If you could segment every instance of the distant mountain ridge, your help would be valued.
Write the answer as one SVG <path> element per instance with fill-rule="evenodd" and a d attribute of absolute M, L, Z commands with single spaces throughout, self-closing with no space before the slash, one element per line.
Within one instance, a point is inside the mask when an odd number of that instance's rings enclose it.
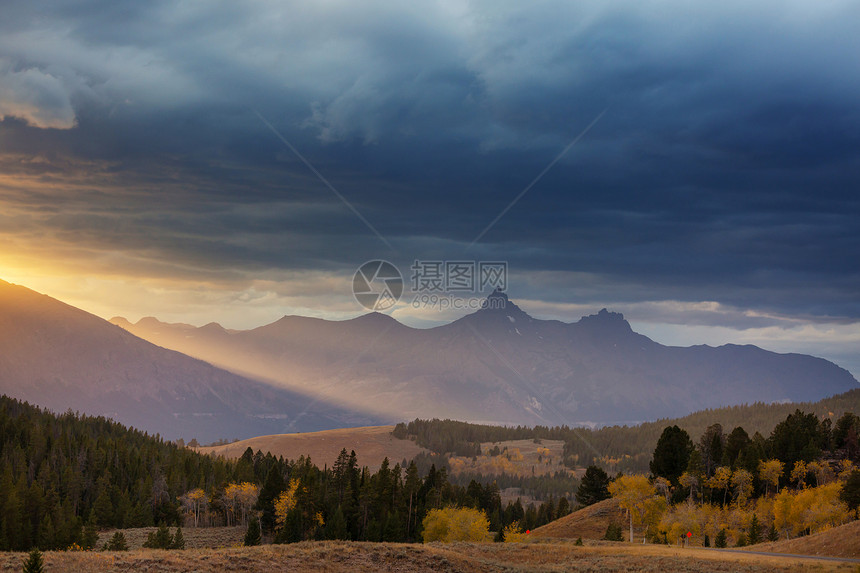
<path fill-rule="evenodd" d="M 161 348 L 95 316 L 27 288 L 0 281 L 0 393 L 61 413 L 69 409 L 92 415 L 105 415 L 127 425 L 171 439 L 180 437 L 208 442 L 221 438 L 244 438 L 273 432 L 306 431 L 380 422 L 379 418 L 336 406 L 302 393 L 279 388 L 244 378 L 178 352 Z"/>
<path fill-rule="evenodd" d="M 702 409 L 754 402 L 813 401 L 859 387 L 851 373 L 825 360 L 800 354 L 777 354 L 749 345 L 667 347 L 633 331 L 622 315 L 604 309 L 575 323 L 534 319 L 502 293 L 495 292 L 482 309 L 443 326 L 427 329 L 413 329 L 384 314 L 372 313 L 342 322 L 288 315 L 271 324 L 245 331 L 229 331 L 213 324 L 198 328 L 143 319 L 134 325 L 119 317 L 111 320 L 148 341 L 192 355 L 237 373 L 331 399 L 347 399 L 355 406 L 399 419 L 440 417 L 476 422 L 535 425 L 631 423 L 679 416 Z"/>

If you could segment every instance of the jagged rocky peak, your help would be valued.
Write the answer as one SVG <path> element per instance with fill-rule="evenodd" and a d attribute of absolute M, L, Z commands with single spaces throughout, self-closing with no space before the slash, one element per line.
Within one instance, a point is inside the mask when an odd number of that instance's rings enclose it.
<path fill-rule="evenodd" d="M 622 313 L 613 312 L 603 308 L 596 314 L 586 316 L 582 317 L 578 324 L 587 327 L 603 330 L 622 330 L 626 332 L 632 332 L 631 326 L 625 319 Z"/>

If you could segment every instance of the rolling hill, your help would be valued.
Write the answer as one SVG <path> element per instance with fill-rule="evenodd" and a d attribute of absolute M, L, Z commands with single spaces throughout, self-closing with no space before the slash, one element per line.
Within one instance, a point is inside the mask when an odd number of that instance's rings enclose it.
<path fill-rule="evenodd" d="M 573 323 L 534 319 L 499 291 L 488 298 L 486 307 L 446 325 L 428 329 L 412 329 L 383 314 L 373 313 L 344 321 L 288 316 L 266 326 L 246 331 L 229 331 L 214 323 L 201 327 L 162 323 L 149 317 L 133 324 L 119 317 L 112 321 L 148 341 L 192 355 L 234 372 L 398 419 L 445 418 L 491 423 L 534 425 L 630 423 L 679 416 L 698 410 L 743 403 L 812 401 L 859 387 L 851 373 L 821 358 L 795 354 L 778 354 L 748 345 L 667 347 L 634 332 L 622 315 L 604 310 Z"/>
<path fill-rule="evenodd" d="M 355 450 L 359 465 L 369 467 L 372 472 L 377 471 L 384 458 L 388 457 L 392 466 L 404 459 L 410 460 L 418 454 L 427 450 L 416 445 L 413 441 L 394 438 L 391 433 L 395 426 L 368 427 L 330 430 L 315 432 L 273 435 L 256 437 L 224 445 L 195 448 L 198 452 L 233 459 L 240 458 L 249 446 L 254 452 L 271 453 L 277 457 L 282 456 L 286 459 L 295 460 L 302 456 L 310 456 L 315 465 L 332 467 L 342 449 L 349 451 Z"/>
<path fill-rule="evenodd" d="M 596 540 L 603 539 L 609 524 L 614 523 L 622 526 L 626 535 L 628 531 L 627 527 L 629 520 L 616 499 L 607 499 L 592 505 L 582 508 L 532 531 L 530 535 L 536 538 L 560 538 L 575 539 L 579 538 Z M 633 532 L 638 533 L 640 528 L 637 527 Z"/>
<path fill-rule="evenodd" d="M 264 434 L 378 423 L 378 418 L 335 406 L 299 392 L 278 388 L 244 378 L 178 352 L 161 348 L 95 316 L 29 289 L 0 281 L 0 392 L 61 413 L 69 409 L 92 415 L 103 415 L 139 429 L 168 438 L 196 438 L 204 442 L 222 438 L 241 438 Z"/>

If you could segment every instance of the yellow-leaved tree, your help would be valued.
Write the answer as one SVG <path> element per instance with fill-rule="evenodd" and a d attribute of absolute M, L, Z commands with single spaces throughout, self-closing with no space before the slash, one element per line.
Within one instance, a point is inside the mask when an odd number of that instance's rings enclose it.
<path fill-rule="evenodd" d="M 293 477 L 290 481 L 286 490 L 277 497 L 274 503 L 275 520 L 277 528 L 283 528 L 286 522 L 287 516 L 291 510 L 295 508 L 297 501 L 297 496 L 300 485 L 299 479 Z"/>
<path fill-rule="evenodd" d="M 522 531 L 520 523 L 517 520 L 503 529 L 504 542 L 511 543 L 524 542 L 528 540 L 528 535 Z"/>
<path fill-rule="evenodd" d="M 730 485 L 732 473 L 731 468 L 726 466 L 721 466 L 716 469 L 714 474 L 709 481 L 708 485 L 710 488 L 723 491 L 723 506 L 726 502 L 726 496 Z"/>
<path fill-rule="evenodd" d="M 701 534 L 703 529 L 703 522 L 706 517 L 705 513 L 692 504 L 684 503 L 679 503 L 666 512 L 660 521 L 661 530 L 666 531 L 668 538 L 679 542 L 685 545 L 688 540 L 687 533 L 694 537 L 698 538 Z"/>
<path fill-rule="evenodd" d="M 766 484 L 766 495 L 769 495 L 771 486 L 773 486 L 774 491 L 778 492 L 779 480 L 783 473 L 784 469 L 784 463 L 776 459 L 771 459 L 766 461 L 763 460 L 759 462 L 758 470 L 760 480 Z"/>
<path fill-rule="evenodd" d="M 259 494 L 259 487 L 249 482 L 243 482 L 238 484 L 234 483 L 228 484 L 223 494 L 227 525 L 231 525 L 231 522 L 246 526 L 251 508 L 255 505 Z"/>
<path fill-rule="evenodd" d="M 787 538 L 807 532 L 812 533 L 842 524 L 850 520 L 851 514 L 847 506 L 839 497 L 841 486 L 837 481 L 823 486 L 803 489 L 796 492 L 791 492 L 785 489 L 776 496 L 774 507 L 774 524 Z"/>
<path fill-rule="evenodd" d="M 739 507 L 744 507 L 753 492 L 753 477 L 751 473 L 744 469 L 737 469 L 732 473 L 731 480 L 731 484 L 734 488 L 736 501 Z"/>
<path fill-rule="evenodd" d="M 429 511 L 423 521 L 423 539 L 425 543 L 433 541 L 449 542 L 458 541 L 483 542 L 490 540 L 489 521 L 483 512 L 475 509 L 467 508 L 446 507 L 441 509 L 433 509 Z"/>
<path fill-rule="evenodd" d="M 619 477 L 609 484 L 608 489 L 613 498 L 618 499 L 620 506 L 627 511 L 630 518 L 630 541 L 633 542 L 633 527 L 635 522 L 642 524 L 647 533 L 651 527 L 658 524 L 667 506 L 665 498 L 657 494 L 656 489 L 644 475 L 632 475 Z"/>
<path fill-rule="evenodd" d="M 799 460 L 794 465 L 790 475 L 790 480 L 796 483 L 798 489 L 805 488 L 808 471 L 806 462 Z"/>

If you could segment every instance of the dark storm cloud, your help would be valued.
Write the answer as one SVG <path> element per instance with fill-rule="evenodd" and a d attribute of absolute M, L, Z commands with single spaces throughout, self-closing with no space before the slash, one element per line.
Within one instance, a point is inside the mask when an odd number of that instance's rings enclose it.
<path fill-rule="evenodd" d="M 0 142 L 8 167 L 23 157 L 41 157 L 59 173 L 76 173 L 69 164 L 102 166 L 71 189 L 4 191 L 4 198 L 55 240 L 94 249 L 104 245 L 209 269 L 301 268 L 345 271 L 370 258 L 385 257 L 406 265 L 411 259 L 472 257 L 508 260 L 528 292 L 559 303 L 571 295 L 563 286 L 548 292 L 525 278 L 530 272 L 586 273 L 599 279 L 587 295 L 622 302 L 653 300 L 717 301 L 739 308 L 760 308 L 788 314 L 860 318 L 860 276 L 857 270 L 860 167 L 860 45 L 853 30 L 860 12 L 855 4 L 737 3 L 695 7 L 684 3 L 548 3 L 537 7 L 512 3 L 339 4 L 227 3 L 194 8 L 172 3 L 13 2 L 5 4 L 1 39 Z M 392 253 L 258 120 L 257 109 L 396 247 Z M 467 253 L 464 249 L 587 124 L 608 107 L 602 120 Z M 43 209 L 61 205 L 64 212 L 45 217 Z"/>

